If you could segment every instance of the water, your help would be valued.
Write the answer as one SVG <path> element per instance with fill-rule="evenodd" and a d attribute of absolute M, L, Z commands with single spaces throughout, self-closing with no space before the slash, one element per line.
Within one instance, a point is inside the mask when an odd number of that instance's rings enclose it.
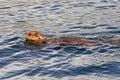
<path fill-rule="evenodd" d="M 55 45 L 45 46 L 24 44 L 25 39 L 24 32 L 32 30 L 41 32 L 45 35 L 49 37 L 58 36 L 74 36 L 82 38 L 88 38 L 97 41 L 101 41 L 115 39 L 120 39 L 120 0 L 0 0 L 0 80 L 120 80 L 120 45 L 106 44 L 99 46 L 94 47 L 72 46 L 59 46 Z"/>

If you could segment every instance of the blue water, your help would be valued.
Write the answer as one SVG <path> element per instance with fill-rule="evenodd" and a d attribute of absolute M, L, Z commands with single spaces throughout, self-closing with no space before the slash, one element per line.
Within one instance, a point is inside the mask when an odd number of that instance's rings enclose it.
<path fill-rule="evenodd" d="M 50 46 L 32 44 L 28 42 L 25 42 L 24 32 L 27 31 L 32 31 L 32 30 L 41 32 L 48 37 L 63 36 L 74 36 L 82 38 L 94 40 L 100 42 L 115 39 L 120 39 L 120 0 L 9 0 L 0 0 L 0 80 L 120 80 L 120 45 L 109 44 L 104 44 L 100 46 L 91 46 L 93 47 L 87 46 L 70 46 L 48 45 Z"/>

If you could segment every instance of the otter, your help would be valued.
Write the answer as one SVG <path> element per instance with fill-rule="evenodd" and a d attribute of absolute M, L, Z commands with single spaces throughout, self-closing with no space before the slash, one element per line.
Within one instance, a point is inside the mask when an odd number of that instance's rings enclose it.
<path fill-rule="evenodd" d="M 98 42 L 87 39 L 81 39 L 77 37 L 71 37 L 67 36 L 59 37 L 50 38 L 50 39 L 45 37 L 43 34 L 37 31 L 29 31 L 25 32 L 25 34 L 26 40 L 31 41 L 37 44 L 44 44 L 49 45 L 53 44 L 58 45 L 67 45 L 82 46 L 98 46 L 103 44 L 104 43 L 119 44 L 120 44 L 120 40 L 113 40 L 105 41 L 101 43 L 98 43 Z"/>
<path fill-rule="evenodd" d="M 49 39 L 45 37 L 42 33 L 35 31 L 29 31 L 25 32 L 26 39 L 29 41 L 31 41 L 37 44 L 44 44 L 51 45 L 49 44 L 58 45 L 68 45 L 83 46 L 93 46 L 100 45 L 102 44 L 92 41 L 93 40 L 82 39 L 75 37 L 64 36 L 62 37 L 56 37 Z"/>

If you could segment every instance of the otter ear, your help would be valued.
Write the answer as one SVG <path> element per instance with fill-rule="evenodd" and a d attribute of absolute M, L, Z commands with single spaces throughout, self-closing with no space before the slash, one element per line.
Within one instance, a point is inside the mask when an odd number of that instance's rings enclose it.
<path fill-rule="evenodd" d="M 29 32 L 25 32 L 25 35 L 30 36 L 32 34 Z"/>

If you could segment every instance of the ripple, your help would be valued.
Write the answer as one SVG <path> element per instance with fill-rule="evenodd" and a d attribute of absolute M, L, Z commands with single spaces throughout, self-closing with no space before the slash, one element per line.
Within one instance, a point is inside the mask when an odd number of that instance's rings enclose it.
<path fill-rule="evenodd" d="M 61 5 L 54 5 L 50 7 L 50 10 L 57 10 L 61 8 L 63 6 Z"/>
<path fill-rule="evenodd" d="M 69 70 L 71 70 L 71 72 L 73 72 L 73 73 L 77 73 L 75 74 L 76 76 L 77 74 L 79 75 L 79 74 L 89 74 L 89 71 L 91 73 L 113 74 L 116 73 L 116 76 L 118 76 L 119 73 L 119 71 L 114 71 L 114 69 L 116 69 L 119 70 L 118 66 L 119 66 L 119 62 L 112 62 L 112 63 L 104 64 L 99 66 L 76 67 L 76 68 L 71 68 Z M 112 64 L 117 64 L 117 66 L 111 66 Z M 112 73 L 110 72 L 113 71 Z M 102 71 L 104 71 L 103 73 Z M 113 68 L 115 68 L 113 69 Z M 112 69 L 111 69 L 112 68 Z"/>
<path fill-rule="evenodd" d="M 23 70 L 22 70 L 11 72 L 5 75 L 7 76 L 3 77 L 1 78 L 3 79 L 7 79 L 12 77 L 17 76 L 29 71 L 30 70 L 25 70 L 27 69 Z M 12 74 L 11 75 L 11 73 L 12 73 Z"/>
<path fill-rule="evenodd" d="M 62 7 L 62 5 L 54 5 L 50 8 Z"/>
<path fill-rule="evenodd" d="M 109 1 L 105 0 L 101 0 L 101 2 L 107 3 Z"/>
<path fill-rule="evenodd" d="M 8 9 L 12 7 L 10 7 L 0 7 L 0 9 Z"/>
<path fill-rule="evenodd" d="M 85 29 L 93 29 L 97 27 L 95 26 L 73 26 L 75 27 L 71 27 L 70 29 L 74 29 L 78 28 Z"/>
<path fill-rule="evenodd" d="M 83 6 L 92 7 L 94 3 L 95 2 L 90 2 L 86 4 L 85 3 L 81 3 L 69 4 L 72 5 L 74 7 L 85 7 Z"/>
<path fill-rule="evenodd" d="M 41 6 L 37 6 L 32 9 L 39 9 L 44 7 Z"/>
<path fill-rule="evenodd" d="M 17 22 L 24 23 L 28 21 L 26 21 L 18 20 L 20 21 L 15 21 Z"/>
<path fill-rule="evenodd" d="M 104 10 L 117 7 L 118 6 L 112 5 L 108 6 L 97 6 L 96 9 L 99 10 Z"/>

